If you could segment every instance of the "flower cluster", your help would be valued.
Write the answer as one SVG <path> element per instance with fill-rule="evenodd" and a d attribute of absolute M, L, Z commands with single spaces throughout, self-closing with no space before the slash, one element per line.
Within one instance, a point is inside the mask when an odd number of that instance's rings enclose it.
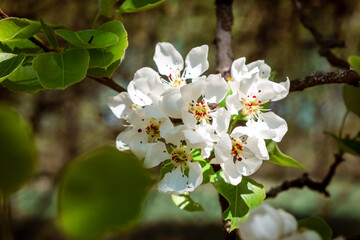
<path fill-rule="evenodd" d="M 202 168 L 199 161 L 205 161 L 214 164 L 220 164 L 226 180 L 233 185 L 239 184 L 243 176 L 248 176 L 254 173 L 261 165 L 263 160 L 268 160 L 269 156 L 266 148 L 265 139 L 270 139 L 279 142 L 287 131 L 287 123 L 268 108 L 270 102 L 282 99 L 289 93 L 289 80 L 280 84 L 269 80 L 271 69 L 263 60 L 245 64 L 245 58 L 241 58 L 234 61 L 231 68 L 231 77 L 226 80 L 219 75 L 201 76 L 209 67 L 207 56 L 209 47 L 205 45 L 191 49 L 184 61 L 179 52 L 169 43 L 158 43 L 155 50 L 154 59 L 159 72 L 147 67 L 139 69 L 127 88 L 127 92 L 123 92 L 109 99 L 109 106 L 116 116 L 127 121 L 126 129 L 118 135 L 116 142 L 117 148 L 121 150 L 130 150 L 140 159 L 144 159 L 144 165 L 149 168 L 162 164 L 167 171 L 158 185 L 159 190 L 171 193 L 181 194 L 187 191 L 192 191 L 202 183 L 203 177 Z M 202 160 L 194 159 L 194 155 L 201 155 Z"/>

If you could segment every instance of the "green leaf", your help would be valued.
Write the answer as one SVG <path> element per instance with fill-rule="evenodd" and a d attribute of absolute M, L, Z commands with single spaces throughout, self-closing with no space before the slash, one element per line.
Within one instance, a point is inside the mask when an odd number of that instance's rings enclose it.
<path fill-rule="evenodd" d="M 63 89 L 70 85 L 78 82 L 85 78 L 89 62 L 89 55 L 87 51 L 82 49 L 74 49 L 61 53 L 46 53 L 38 55 L 33 61 L 33 67 L 41 83 L 45 88 L 54 89 Z"/>
<path fill-rule="evenodd" d="M 112 45 L 118 42 L 119 40 L 117 36 L 114 33 L 97 30 L 87 30 L 76 32 L 71 31 L 67 30 L 57 30 L 56 33 L 57 34 L 70 43 L 81 48 L 91 49 L 92 48 L 104 48 Z"/>
<path fill-rule="evenodd" d="M 124 56 L 126 48 L 128 47 L 127 33 L 122 23 L 118 21 L 110 21 L 100 26 L 98 30 L 115 34 L 118 37 L 119 41 L 115 44 L 106 48 L 96 49 L 89 49 L 90 59 L 89 68 L 95 67 L 100 68 L 107 68 L 111 64 L 115 62 L 120 59 L 122 60 Z"/>
<path fill-rule="evenodd" d="M 343 151 L 347 152 L 356 156 L 360 156 L 360 133 L 359 131 L 356 137 L 350 139 L 349 137 L 341 139 L 334 134 L 325 132 L 328 134 L 333 137 L 336 141 L 338 145 Z"/>
<path fill-rule="evenodd" d="M 0 53 L 0 82 L 1 82 L 11 75 L 15 71 L 19 68 L 25 59 L 25 54 L 15 55 L 17 54 L 7 53 Z"/>
<path fill-rule="evenodd" d="M 44 23 L 42 19 L 40 19 L 40 22 L 43 30 L 49 43 L 53 49 L 57 50 L 58 48 L 58 42 L 55 35 L 53 30 L 50 26 L 45 23 Z"/>
<path fill-rule="evenodd" d="M 360 117 L 360 109 L 359 105 L 360 99 L 360 88 L 358 87 L 354 87 L 347 84 L 344 84 L 343 89 L 343 98 L 347 109 L 355 114 Z"/>
<path fill-rule="evenodd" d="M 28 124 L 23 119 L 15 110 L 5 105 L 0 104 L 0 144 L 1 148 L 0 155 L 0 195 L 8 195 L 19 189 L 32 175 L 35 169 L 36 161 L 36 157 L 35 142 Z"/>
<path fill-rule="evenodd" d="M 89 68 L 87 72 L 87 73 L 89 76 L 98 77 L 106 77 L 111 78 L 112 75 L 116 69 L 117 69 L 121 62 L 121 60 L 118 60 L 110 65 L 109 67 L 105 68 L 96 68 L 98 67 L 93 68 Z"/>
<path fill-rule="evenodd" d="M 26 39 L 32 36 L 38 32 L 40 31 L 41 27 L 40 23 L 35 21 L 13 17 L 11 17 L 0 20 L 0 41 L 7 41 L 11 39 L 16 38 Z"/>
<path fill-rule="evenodd" d="M 138 160 L 131 154 L 121 152 L 114 148 L 107 147 L 93 152 L 74 161 L 69 165 L 61 179 L 58 203 L 59 214 L 58 219 L 62 228 L 71 238 L 94 239 L 100 239 L 99 236 L 110 230 L 118 230 L 126 228 L 137 218 L 140 212 L 144 198 L 152 182 L 146 170 Z"/>
<path fill-rule="evenodd" d="M 267 140 L 266 142 L 268 153 L 269 151 L 269 161 L 273 163 L 281 166 L 296 167 L 298 168 L 307 169 L 303 164 L 288 156 L 282 153 L 278 147 L 276 142 L 269 140 Z"/>
<path fill-rule="evenodd" d="M 198 203 L 194 202 L 189 193 L 187 191 L 187 193 L 179 195 L 172 195 L 171 197 L 175 205 L 179 207 L 180 209 L 192 212 L 200 211 L 204 211 L 203 207 Z"/>
<path fill-rule="evenodd" d="M 199 161 L 200 166 L 201 165 L 203 173 L 203 180 L 202 184 L 206 184 L 206 183 L 210 182 L 210 178 L 214 173 L 214 171 L 211 165 L 212 164 L 210 164 L 205 161 Z"/>
<path fill-rule="evenodd" d="M 99 6 L 99 13 L 109 18 L 112 16 L 111 11 L 111 7 L 119 0 L 99 0 L 98 4 Z"/>
<path fill-rule="evenodd" d="M 348 59 L 349 62 L 352 68 L 360 74 L 360 57 L 358 56 L 350 56 Z"/>
<path fill-rule="evenodd" d="M 231 221 L 231 227 L 230 231 L 236 228 L 239 220 L 245 220 L 250 210 L 261 204 L 265 198 L 265 192 L 264 187 L 260 184 L 249 178 L 243 176 L 241 182 L 236 186 L 232 185 L 226 181 L 221 170 L 210 178 L 212 184 L 223 197 L 227 200 L 229 204 L 229 208 L 224 211 L 223 216 L 225 220 L 230 219 Z"/>
<path fill-rule="evenodd" d="M 31 65 L 25 65 L 27 66 L 22 66 L 17 69 L 9 78 L 2 82 L 2 85 L 9 89 L 13 91 L 17 91 L 31 93 L 35 93 L 39 91 L 44 89 L 37 77 L 36 72 L 33 70 Z"/>
<path fill-rule="evenodd" d="M 130 13 L 142 11 L 150 9 L 156 7 L 161 4 L 165 2 L 165 0 L 126 0 L 121 6 L 119 10 L 122 13 Z"/>
<path fill-rule="evenodd" d="M 17 54 L 26 53 L 30 54 L 39 53 L 43 52 L 43 50 L 28 39 L 14 39 L 4 42 L 0 42 L 0 48 L 5 52 L 9 52 Z"/>
<path fill-rule="evenodd" d="M 304 219 L 303 219 L 298 222 L 298 229 L 300 230 L 305 228 L 306 229 L 314 230 L 315 231 L 319 233 L 323 240 L 331 240 L 332 238 L 332 231 L 330 227 L 328 225 L 322 218 L 318 217 L 312 217 Z"/>

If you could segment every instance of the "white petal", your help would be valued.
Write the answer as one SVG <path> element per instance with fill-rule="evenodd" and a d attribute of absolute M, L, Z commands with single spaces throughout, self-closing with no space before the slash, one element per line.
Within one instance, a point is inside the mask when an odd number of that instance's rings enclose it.
<path fill-rule="evenodd" d="M 196 104 L 198 98 L 202 95 L 203 95 L 206 84 L 206 81 L 197 81 L 186 85 L 180 88 L 181 95 L 184 102 L 187 104 L 191 103 L 193 100 Z"/>
<path fill-rule="evenodd" d="M 259 125 L 261 124 L 260 128 L 266 128 L 271 130 L 275 132 L 276 136 L 272 138 L 271 139 L 276 142 L 280 142 L 287 131 L 288 129 L 286 121 L 272 112 L 268 112 L 266 113 L 262 113 L 257 123 L 261 123 Z"/>
<path fill-rule="evenodd" d="M 164 138 L 168 132 L 169 132 L 174 128 L 173 124 L 170 120 L 170 119 L 167 118 L 160 127 L 160 136 Z"/>
<path fill-rule="evenodd" d="M 257 136 L 260 138 L 265 139 L 272 139 L 276 137 L 276 132 L 271 129 L 264 123 L 260 121 L 257 121 L 253 119 L 251 119 L 246 122 L 246 126 L 247 126 L 255 131 Z"/>
<path fill-rule="evenodd" d="M 240 183 L 242 179 L 242 175 L 238 172 L 236 167 L 232 160 L 230 160 L 220 164 L 221 167 L 223 171 L 224 176 L 226 180 L 226 181 L 235 186 L 239 184 Z"/>
<path fill-rule="evenodd" d="M 233 81 L 239 81 L 244 77 L 242 76 L 246 76 L 247 72 L 247 68 L 245 64 L 246 58 L 244 57 L 234 60 L 231 67 L 231 76 L 233 79 Z"/>
<path fill-rule="evenodd" d="M 139 106 L 143 106 L 152 104 L 152 99 L 148 96 L 140 89 L 138 89 L 138 86 L 141 86 L 141 83 L 145 83 L 149 80 L 146 78 L 138 78 L 136 82 L 132 81 L 128 84 L 127 90 L 131 99 L 135 104 Z"/>
<path fill-rule="evenodd" d="M 305 240 L 322 240 L 322 237 L 315 231 L 311 230 L 307 230 L 301 233 L 305 238 Z"/>
<path fill-rule="evenodd" d="M 264 60 L 260 60 L 247 64 L 248 71 L 252 72 L 251 71 L 256 68 L 258 69 L 259 75 L 262 79 L 268 79 L 270 77 L 271 71 L 271 70 L 270 66 L 265 63 Z"/>
<path fill-rule="evenodd" d="M 170 159 L 170 155 L 167 151 L 165 144 L 162 142 L 158 142 L 153 144 L 152 145 L 152 146 L 147 153 L 144 162 L 144 166 L 147 168 L 151 168 L 156 166 L 167 159 Z"/>
<path fill-rule="evenodd" d="M 153 58 L 157 66 L 160 73 L 160 74 L 168 76 L 171 74 L 174 74 L 178 69 L 179 71 L 183 69 L 183 59 L 179 52 L 176 50 L 172 44 L 164 42 L 156 44 L 155 53 Z"/>
<path fill-rule="evenodd" d="M 183 106 L 183 102 L 182 97 L 178 88 L 172 88 L 165 91 L 165 93 L 163 95 L 162 104 L 162 108 L 167 115 L 172 118 L 180 118 L 182 117 L 181 112 Z"/>
<path fill-rule="evenodd" d="M 279 85 L 283 88 L 279 87 L 279 92 L 278 96 L 272 99 L 272 101 L 276 101 L 280 100 L 284 98 L 288 95 L 290 87 L 290 81 L 288 77 L 287 80 L 284 82 L 280 82 Z"/>
<path fill-rule="evenodd" d="M 234 94 L 234 95 L 227 96 L 226 101 L 226 106 L 228 110 L 229 110 L 232 115 L 237 115 L 239 110 L 244 106 L 240 103 L 239 96 L 238 94 Z"/>
<path fill-rule="evenodd" d="M 207 58 L 208 56 L 208 51 L 209 47 L 207 45 L 203 45 L 192 49 L 191 50 L 188 54 L 185 61 L 186 67 L 185 79 L 191 78 L 194 78 L 199 76 L 208 69 L 209 65 Z"/>
<path fill-rule="evenodd" d="M 121 151 L 123 151 L 130 150 L 130 149 L 127 143 L 129 143 L 125 140 L 128 140 L 129 134 L 131 130 L 130 128 L 127 128 L 118 135 L 116 139 L 116 147 Z"/>
<path fill-rule="evenodd" d="M 284 225 L 282 236 L 290 235 L 291 234 L 297 231 L 297 221 L 295 217 L 291 214 L 281 209 L 277 209 L 279 215 L 282 217 Z"/>
<path fill-rule="evenodd" d="M 220 74 L 214 75 L 216 74 L 210 74 L 206 80 L 206 83 L 204 93 L 205 99 L 209 102 L 214 103 L 218 103 L 224 98 L 227 93 L 228 89 L 228 86 L 224 79 L 222 78 Z"/>
<path fill-rule="evenodd" d="M 164 177 L 158 184 L 158 189 L 163 192 L 167 193 L 178 194 L 183 194 L 186 190 L 187 192 L 187 177 L 184 176 L 180 168 L 177 168 L 172 171 L 168 173 L 166 173 Z"/>
<path fill-rule="evenodd" d="M 131 109 L 131 105 L 133 104 L 132 100 L 130 98 L 129 94 L 126 92 L 121 92 L 121 93 L 113 97 L 109 97 L 108 102 L 109 107 L 117 118 L 122 118 L 127 119 L 128 117 L 134 110 Z"/>
<path fill-rule="evenodd" d="M 232 147 L 231 140 L 228 134 L 227 133 L 223 133 L 220 139 L 215 146 L 215 157 L 217 158 L 217 162 L 222 163 L 226 161 L 232 161 L 231 152 Z"/>
<path fill-rule="evenodd" d="M 190 192 L 192 191 L 202 183 L 203 179 L 202 169 L 200 164 L 197 162 L 190 162 L 188 163 L 189 169 L 189 173 L 188 182 L 187 191 Z"/>
<path fill-rule="evenodd" d="M 145 106 L 145 108 L 144 108 L 146 116 L 148 117 L 157 119 L 162 118 L 167 118 L 167 116 L 161 109 L 157 107 L 152 105 L 147 105 L 149 106 Z"/>
<path fill-rule="evenodd" d="M 213 112 L 210 114 L 213 120 L 212 123 L 213 128 L 214 128 L 218 135 L 228 131 L 231 115 L 229 111 L 228 111 L 224 108 L 219 108 L 217 111 Z"/>
<path fill-rule="evenodd" d="M 264 139 L 260 138 L 259 137 L 255 135 L 256 136 L 249 136 L 246 142 L 248 143 L 244 146 L 247 148 L 253 153 L 255 157 L 260 159 L 263 160 L 268 160 L 269 158 L 268 152 L 266 146 Z M 241 127 L 244 128 L 249 128 L 247 127 Z"/>
<path fill-rule="evenodd" d="M 241 239 L 246 240 L 277 240 L 281 237 L 282 227 L 283 229 L 282 223 L 283 225 L 282 219 L 274 208 L 266 204 L 263 204 L 258 207 L 252 210 L 249 215 L 246 222 L 240 222 L 239 227 Z"/>
<path fill-rule="evenodd" d="M 262 160 L 255 157 L 250 157 L 252 158 L 243 158 L 242 161 L 236 161 L 235 166 L 236 164 L 237 172 L 240 174 L 244 176 L 248 176 L 252 174 L 258 170 L 262 163 Z"/>
<path fill-rule="evenodd" d="M 195 128 L 196 125 L 198 121 L 196 119 L 193 114 L 194 113 L 191 113 L 187 110 L 186 109 L 182 109 L 182 118 L 184 125 L 191 129 Z"/>

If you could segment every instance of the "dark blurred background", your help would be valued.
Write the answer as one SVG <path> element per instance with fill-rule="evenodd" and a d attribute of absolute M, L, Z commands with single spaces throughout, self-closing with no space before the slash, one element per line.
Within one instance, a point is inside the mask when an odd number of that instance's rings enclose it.
<path fill-rule="evenodd" d="M 117 95 L 114 91 L 88 79 L 61 91 L 43 91 L 34 95 L 11 92 L 0 87 L 0 101 L 8 102 L 17 107 L 26 119 L 30 121 L 36 134 L 39 159 L 38 170 L 32 181 L 12 198 L 15 239 L 64 239 L 54 220 L 56 213 L 56 182 L 63 167 L 77 155 L 99 146 L 114 145 L 116 136 L 121 128 L 121 123 L 113 116 L 106 103 L 109 96 Z M 245 55 L 247 62 L 263 59 L 277 72 L 276 81 L 284 81 L 286 76 L 291 80 L 309 75 L 317 71 L 334 71 L 327 61 L 317 53 L 318 47 L 312 35 L 302 26 L 290 0 L 234 0 L 233 48 L 235 59 Z M 145 12 L 123 15 L 119 17 L 128 32 L 129 44 L 125 58 L 113 78 L 125 88 L 137 69 L 147 66 L 157 69 L 152 59 L 156 42 L 171 42 L 184 57 L 191 48 L 204 44 L 209 45 L 209 57 L 210 67 L 206 74 L 215 73 L 215 52 L 214 38 L 216 21 L 214 1 L 192 0 L 168 0 L 165 4 Z M 326 85 L 292 93 L 286 99 L 272 104 L 272 109 L 289 123 L 289 131 L 279 145 L 282 151 L 307 166 L 310 177 L 321 180 L 334 159 L 333 155 L 337 150 L 336 142 L 323 131 L 338 133 L 345 110 L 341 85 Z M 155 188 L 147 198 L 142 215 L 136 228 L 121 233 L 116 239 L 222 239 L 221 212 L 216 191 L 206 184 L 192 195 L 207 210 L 203 213 L 188 213 L 178 209 L 172 202 L 170 196 L 157 192 Z M 275 199 L 267 201 L 273 205 L 288 210 L 300 218 L 316 215 L 323 216 L 332 228 L 335 236 L 342 234 L 346 236 L 360 235 L 360 159 L 345 154 L 346 161 L 337 169 L 337 174 L 329 186 L 330 198 L 308 190 L 291 190 L 281 194 Z M 355 0 L 308 0 L 303 2 L 316 28 L 325 36 L 337 37 L 346 42 L 346 48 L 333 50 L 336 55 L 344 59 L 351 55 L 360 55 L 360 2 Z M 0 0 L 0 8 L 10 16 L 22 17 L 37 20 L 41 18 L 46 22 L 65 25 L 72 30 L 89 29 L 97 12 L 97 0 L 67 0 Z M 304 170 L 276 166 L 266 162 L 253 177 L 268 189 L 288 179 L 292 179 L 302 175 Z M 345 133 L 354 137 L 360 129 L 360 122 L 356 115 L 350 114 L 346 122 Z M 106 18 L 100 18 L 98 23 L 105 22 Z"/>

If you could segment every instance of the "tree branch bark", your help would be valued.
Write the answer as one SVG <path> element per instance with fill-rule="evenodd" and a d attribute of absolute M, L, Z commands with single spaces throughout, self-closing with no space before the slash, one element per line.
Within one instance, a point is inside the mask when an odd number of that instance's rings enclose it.
<path fill-rule="evenodd" d="M 355 86 L 359 86 L 360 78 L 359 74 L 353 70 L 344 70 L 346 71 L 328 72 L 322 72 L 320 71 L 308 76 L 290 81 L 290 92 L 299 91 L 301 91 L 307 88 L 319 85 L 327 84 L 340 83 L 346 83 Z"/>
<path fill-rule="evenodd" d="M 344 160 L 343 156 L 343 152 L 338 153 L 340 154 L 335 154 L 335 160 L 328 170 L 328 172 L 321 182 L 315 181 L 310 178 L 307 173 L 303 174 L 301 177 L 294 179 L 290 181 L 286 181 L 277 187 L 272 188 L 271 190 L 266 193 L 266 198 L 275 198 L 278 194 L 291 188 L 302 188 L 306 186 L 312 190 L 317 191 L 323 194 L 327 197 L 330 197 L 330 193 L 326 189 L 335 174 L 336 169 Z"/>
<path fill-rule="evenodd" d="M 233 23 L 232 4 L 234 0 L 215 0 L 216 10 L 216 15 L 217 19 L 216 28 L 216 33 L 214 41 L 216 45 L 217 50 L 216 54 L 217 64 L 216 71 L 222 74 L 223 77 L 226 78 L 230 77 L 230 71 L 231 65 L 233 61 L 232 40 L 232 35 L 231 31 Z"/>

